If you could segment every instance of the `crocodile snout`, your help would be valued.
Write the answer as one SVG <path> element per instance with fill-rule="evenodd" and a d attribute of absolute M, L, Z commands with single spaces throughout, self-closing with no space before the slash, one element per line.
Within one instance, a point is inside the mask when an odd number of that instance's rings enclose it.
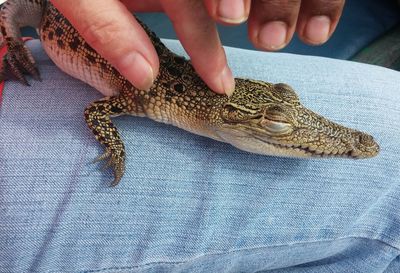
<path fill-rule="evenodd" d="M 380 148 L 376 141 L 375 141 L 373 137 L 365 133 L 357 131 L 356 131 L 352 133 L 353 139 L 354 139 L 353 148 L 351 152 L 351 156 L 357 158 L 367 158 L 376 156 L 379 152 Z"/>

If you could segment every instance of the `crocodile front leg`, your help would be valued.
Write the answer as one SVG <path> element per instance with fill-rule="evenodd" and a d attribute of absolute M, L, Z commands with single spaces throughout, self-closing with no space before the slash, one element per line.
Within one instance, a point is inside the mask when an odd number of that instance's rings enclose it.
<path fill-rule="evenodd" d="M 114 172 L 114 179 L 111 185 L 115 186 L 120 182 L 125 170 L 125 148 L 117 129 L 111 121 L 111 117 L 126 114 L 126 104 L 123 97 L 119 96 L 112 97 L 107 97 L 101 100 L 92 103 L 86 108 L 84 113 L 87 124 L 94 134 L 96 139 L 106 147 L 104 154 L 98 157 L 95 161 L 107 160 L 106 167 L 112 167 Z"/>

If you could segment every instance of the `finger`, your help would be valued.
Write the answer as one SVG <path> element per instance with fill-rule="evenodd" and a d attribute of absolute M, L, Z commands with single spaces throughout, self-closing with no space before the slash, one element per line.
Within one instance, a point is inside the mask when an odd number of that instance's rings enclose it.
<path fill-rule="evenodd" d="M 247 20 L 248 16 L 249 16 L 251 0 L 203 0 L 209 14 L 214 20 L 220 23 L 227 24 L 239 24 Z"/>
<path fill-rule="evenodd" d="M 52 0 L 53 4 L 64 14 L 88 43 L 101 55 L 106 59 L 124 76 L 135 86 L 140 89 L 149 89 L 158 73 L 159 65 L 157 54 L 148 36 L 131 14 L 121 2 L 117 0 L 79 0 L 74 1 Z"/>
<path fill-rule="evenodd" d="M 210 18 L 204 6 L 202 1 L 194 0 L 178 0 L 172 1 L 166 0 L 162 0 L 163 8 L 170 18 L 178 37 L 191 59 L 192 64 L 200 76 L 211 89 L 218 93 L 232 94 L 234 87 L 234 80 L 231 71 L 228 66 L 224 50 L 221 44 L 214 21 Z"/>
<path fill-rule="evenodd" d="M 301 0 L 271 0 L 267 1 L 259 0 L 254 0 L 251 7 L 250 16 L 248 22 L 249 38 L 257 48 L 265 50 L 278 50 L 286 46 L 292 38 L 295 31 L 297 18 L 300 7 Z"/>
<path fill-rule="evenodd" d="M 334 31 L 337 25 L 342 12 L 345 1 L 343 0 L 303 0 L 301 6 L 297 27 L 297 32 L 300 38 L 305 42 L 311 44 L 321 44 L 327 41 Z"/>

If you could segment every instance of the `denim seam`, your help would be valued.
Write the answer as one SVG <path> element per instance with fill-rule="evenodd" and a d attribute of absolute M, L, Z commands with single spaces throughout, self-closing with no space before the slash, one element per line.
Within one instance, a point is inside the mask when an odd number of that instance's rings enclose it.
<path fill-rule="evenodd" d="M 376 231 L 366 228 L 363 229 L 361 229 L 360 235 L 350 235 L 346 237 L 341 238 L 339 239 L 348 238 L 361 238 L 371 240 L 375 240 L 380 242 L 384 244 L 400 251 L 400 246 L 399 246 L 396 244 L 388 242 L 390 241 L 394 242 L 396 238 L 393 237 L 385 234 L 383 233 L 380 234 L 375 232 Z"/>
<path fill-rule="evenodd" d="M 143 268 L 148 267 L 152 267 L 156 265 L 177 265 L 186 263 L 203 257 L 212 256 L 217 256 L 222 255 L 242 252 L 256 250 L 260 250 L 269 248 L 280 247 L 290 245 L 288 244 L 275 244 L 277 245 L 264 246 L 248 248 L 237 249 L 226 251 L 217 252 L 211 253 L 205 253 L 185 260 L 179 261 L 170 261 L 172 262 L 165 261 L 151 262 L 140 265 L 129 266 L 117 267 L 113 267 L 90 270 L 74 271 L 70 271 L 70 273 L 87 273 L 106 272 L 112 270 L 126 270 Z M 329 240 L 308 241 L 306 242 L 299 242 L 291 244 L 291 246 L 310 243 L 330 242 L 348 239 L 360 239 L 373 241 L 377 241 L 389 247 L 394 249 L 399 252 L 398 256 L 400 256 L 400 249 L 385 242 L 379 239 L 360 236 L 348 236 Z M 54 273 L 60 271 L 50 270 L 52 271 L 47 271 L 47 273 Z"/>

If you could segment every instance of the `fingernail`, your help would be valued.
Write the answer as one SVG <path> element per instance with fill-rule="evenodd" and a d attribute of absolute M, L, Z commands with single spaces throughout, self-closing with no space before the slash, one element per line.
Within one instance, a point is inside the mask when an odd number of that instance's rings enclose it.
<path fill-rule="evenodd" d="M 330 26 L 331 22 L 328 16 L 314 16 L 309 19 L 306 25 L 304 33 L 305 38 L 310 42 L 314 44 L 321 44 L 327 41 L 329 37 Z"/>
<path fill-rule="evenodd" d="M 287 27 L 286 23 L 281 21 L 274 21 L 266 23 L 264 26 L 262 26 L 258 34 L 258 40 L 260 45 L 264 48 L 270 50 L 277 50 L 282 48 L 286 45 Z"/>
<path fill-rule="evenodd" d="M 148 62 L 143 56 L 143 55 L 137 52 L 132 52 L 124 57 L 117 66 L 117 68 L 120 72 L 122 74 L 136 87 L 142 90 L 148 90 L 153 84 L 155 76 L 153 70 L 151 66 Z"/>
<path fill-rule="evenodd" d="M 245 13 L 245 5 L 243 0 L 221 0 L 218 5 L 217 14 L 221 20 L 227 23 L 232 23 L 237 24 L 243 22 L 247 19 L 247 17 Z"/>
<path fill-rule="evenodd" d="M 228 66 L 226 66 L 223 70 L 220 75 L 221 82 L 223 89 L 223 90 L 226 95 L 231 96 L 233 93 L 235 89 L 235 83 L 232 72 Z"/>

